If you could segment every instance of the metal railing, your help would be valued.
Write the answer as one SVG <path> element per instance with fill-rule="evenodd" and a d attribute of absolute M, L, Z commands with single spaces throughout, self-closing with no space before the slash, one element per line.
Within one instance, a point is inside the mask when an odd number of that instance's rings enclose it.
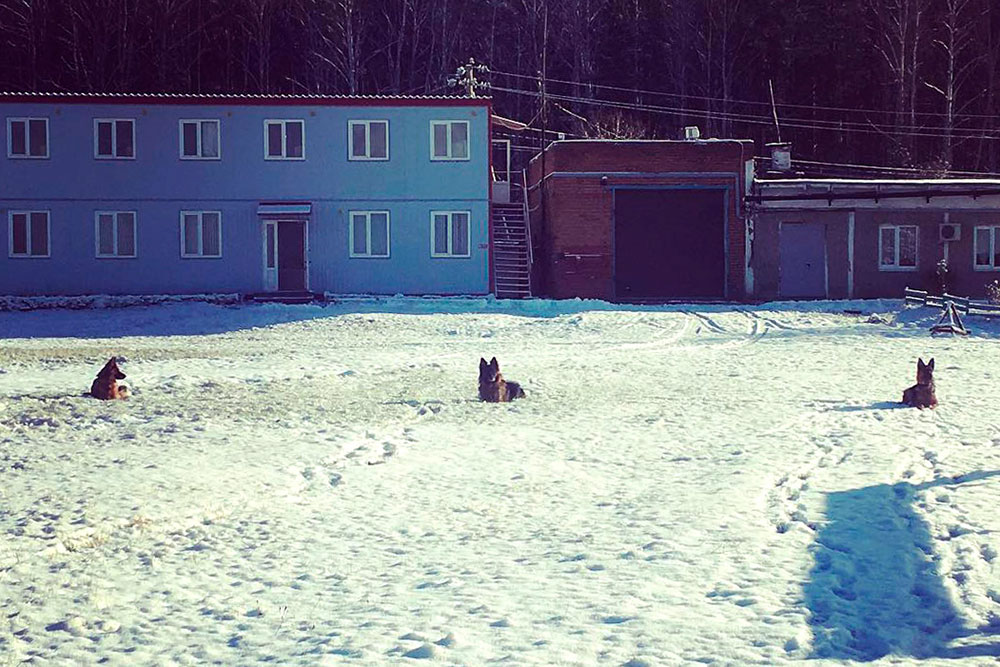
<path fill-rule="evenodd" d="M 526 169 L 522 169 L 522 180 L 521 184 L 522 206 L 525 224 L 528 262 L 528 274 L 529 294 L 530 292 L 532 267 L 533 265 L 533 246 L 531 232 L 530 214 L 528 204 L 528 192 L 526 180 Z"/>

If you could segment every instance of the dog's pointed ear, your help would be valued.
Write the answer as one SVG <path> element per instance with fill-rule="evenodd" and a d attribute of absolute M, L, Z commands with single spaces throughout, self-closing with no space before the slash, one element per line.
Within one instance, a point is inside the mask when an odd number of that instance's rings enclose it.
<path fill-rule="evenodd" d="M 490 366 L 495 369 L 499 369 L 499 365 L 497 360 L 495 356 L 493 357 L 492 357 L 490 362 Z"/>
<path fill-rule="evenodd" d="M 488 365 L 485 359 L 481 357 L 480 362 L 480 369 L 485 369 Z"/>
<path fill-rule="evenodd" d="M 923 368 L 925 365 L 921 357 L 918 357 L 918 368 Z"/>
<path fill-rule="evenodd" d="M 931 371 L 935 370 L 934 369 L 934 358 L 931 358 L 927 364 L 926 363 L 926 368 Z"/>

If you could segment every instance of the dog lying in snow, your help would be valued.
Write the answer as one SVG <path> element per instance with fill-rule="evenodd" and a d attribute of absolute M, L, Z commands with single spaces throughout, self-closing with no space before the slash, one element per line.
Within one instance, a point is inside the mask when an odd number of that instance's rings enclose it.
<path fill-rule="evenodd" d="M 125 384 L 120 385 L 118 381 L 126 378 L 126 375 L 120 370 L 114 357 L 111 357 L 101 370 L 93 382 L 91 388 L 91 396 L 98 399 L 105 400 L 123 399 L 128 397 L 128 388 Z"/>
<path fill-rule="evenodd" d="M 926 365 L 921 358 L 918 358 L 917 371 L 917 383 L 904 391 L 902 402 L 912 407 L 925 408 L 934 408 L 937 404 L 933 377 L 934 361 L 932 357 Z"/>
<path fill-rule="evenodd" d="M 497 360 L 494 356 L 488 364 L 483 358 L 480 359 L 479 376 L 479 399 L 488 402 L 508 402 L 516 398 L 524 397 L 525 393 L 518 383 L 504 380 L 500 372 Z"/>

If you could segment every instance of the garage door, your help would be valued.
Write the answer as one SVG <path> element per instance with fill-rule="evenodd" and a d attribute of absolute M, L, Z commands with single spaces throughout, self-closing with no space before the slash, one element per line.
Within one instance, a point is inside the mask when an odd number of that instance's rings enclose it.
<path fill-rule="evenodd" d="M 706 298 L 723 298 L 725 294 L 725 252 L 726 190 L 702 189 L 636 190 L 620 189 L 615 191 L 614 230 L 615 282 L 617 299 L 625 300 Z"/>

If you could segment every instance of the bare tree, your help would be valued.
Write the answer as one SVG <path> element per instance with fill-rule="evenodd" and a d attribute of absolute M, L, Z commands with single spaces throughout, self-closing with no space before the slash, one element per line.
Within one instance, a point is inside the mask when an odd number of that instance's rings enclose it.
<path fill-rule="evenodd" d="M 968 106 L 968 100 L 959 108 L 959 98 L 970 77 L 983 59 L 983 54 L 977 52 L 974 29 L 977 21 L 983 17 L 981 12 L 974 12 L 976 5 L 974 0 L 942 0 L 944 9 L 941 19 L 941 33 L 932 42 L 944 56 L 943 80 L 940 86 L 925 80 L 924 84 L 943 98 L 945 111 L 942 125 L 944 134 L 940 159 L 944 169 L 949 170 L 953 164 L 954 136 L 956 116 Z"/>
<path fill-rule="evenodd" d="M 43 64 L 41 60 L 42 52 L 50 27 L 51 8 L 48 0 L 17 0 L 9 3 L 0 3 L 0 25 L 8 26 L 6 36 L 10 47 L 10 56 L 4 60 L 26 72 L 25 78 L 27 90 L 38 90 L 42 81 Z"/>
<path fill-rule="evenodd" d="M 664 51 L 663 60 L 666 65 L 666 81 L 677 93 L 677 105 L 683 109 L 688 108 L 688 97 L 691 91 L 696 48 L 697 14 L 694 4 L 686 0 L 661 0 L 661 27 L 660 32 Z M 686 121 L 686 114 L 682 112 L 677 118 L 682 126 Z"/>
<path fill-rule="evenodd" d="M 869 0 L 870 27 L 874 37 L 873 46 L 887 70 L 893 109 L 895 113 L 895 132 L 891 135 L 892 147 L 897 161 L 906 164 L 912 163 L 913 142 L 911 134 L 916 125 L 916 100 L 920 47 L 923 41 L 922 24 L 929 0 Z"/>

